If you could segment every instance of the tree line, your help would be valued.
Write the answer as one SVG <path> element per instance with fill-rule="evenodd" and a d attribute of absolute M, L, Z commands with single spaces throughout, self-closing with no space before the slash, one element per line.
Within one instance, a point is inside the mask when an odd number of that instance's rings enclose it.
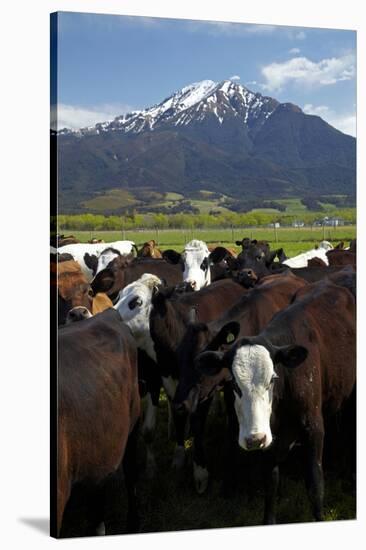
<path fill-rule="evenodd" d="M 274 223 L 279 223 L 283 225 L 290 225 L 295 221 L 300 219 L 307 225 L 311 225 L 322 220 L 325 212 L 306 212 L 299 215 L 287 214 L 283 212 L 278 213 L 250 212 L 246 213 L 226 212 L 214 213 L 202 213 L 196 214 L 186 213 L 166 214 L 162 213 L 146 214 L 135 213 L 131 215 L 120 216 L 112 215 L 108 216 L 100 214 L 82 214 L 58 215 L 57 226 L 63 230 L 127 230 L 144 228 L 175 229 L 202 228 L 219 228 L 253 226 L 267 226 Z M 331 211 L 331 216 L 340 218 L 349 223 L 356 223 L 356 210 L 352 208 L 343 208 Z"/>

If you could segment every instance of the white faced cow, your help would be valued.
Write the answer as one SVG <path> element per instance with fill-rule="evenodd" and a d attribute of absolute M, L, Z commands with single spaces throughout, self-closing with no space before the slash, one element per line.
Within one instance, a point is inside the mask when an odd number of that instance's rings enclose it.
<path fill-rule="evenodd" d="M 327 241 L 322 241 L 317 248 L 315 248 L 288 259 L 283 262 L 282 261 L 283 265 L 287 265 L 288 267 L 295 268 L 307 267 L 309 260 L 313 258 L 320 258 L 327 265 L 329 265 L 329 261 L 326 253 L 334 247 Z"/>
<path fill-rule="evenodd" d="M 163 252 L 163 258 L 167 261 L 174 264 L 181 263 L 183 272 L 183 281 L 191 284 L 192 288 L 197 291 L 211 283 L 211 265 L 220 262 L 228 252 L 223 248 L 219 247 L 210 253 L 205 242 L 198 240 L 193 240 L 186 244 L 184 250 L 181 254 L 173 250 L 167 250 Z"/>
<path fill-rule="evenodd" d="M 135 242 L 126 240 L 124 241 L 118 241 L 110 243 L 96 243 L 92 244 L 88 243 L 79 243 L 62 246 L 62 253 L 67 253 L 72 255 L 73 259 L 79 263 L 84 274 L 89 282 L 91 282 L 95 275 L 100 271 L 109 265 L 110 262 L 119 255 L 127 255 L 133 252 L 136 247 Z"/>
<path fill-rule="evenodd" d="M 150 333 L 149 323 L 152 297 L 163 283 L 161 279 L 152 274 L 145 273 L 137 280 L 128 285 L 120 292 L 118 300 L 114 307 L 119 313 L 124 322 L 128 325 L 135 339 L 139 352 L 139 377 L 146 383 L 146 399 L 147 403 L 142 428 L 142 434 L 145 441 L 147 453 L 147 463 L 146 470 L 149 478 L 155 473 L 155 459 L 152 449 L 152 445 L 155 428 L 161 383 L 161 378 L 157 367 L 154 346 Z"/>
<path fill-rule="evenodd" d="M 138 347 L 146 352 L 149 357 L 156 362 L 156 356 L 153 343 L 150 334 L 149 322 L 152 305 L 151 303 L 153 294 L 157 292 L 159 288 L 163 283 L 161 279 L 153 274 L 145 273 L 138 280 L 131 283 L 124 288 L 119 294 L 118 301 L 114 307 L 120 314 L 123 320 L 129 327 L 134 336 Z"/>

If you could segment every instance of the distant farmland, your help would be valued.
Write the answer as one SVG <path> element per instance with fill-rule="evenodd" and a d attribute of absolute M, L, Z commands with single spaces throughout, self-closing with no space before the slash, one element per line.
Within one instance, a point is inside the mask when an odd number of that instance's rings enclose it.
<path fill-rule="evenodd" d="M 340 227 L 284 228 L 273 229 L 260 227 L 254 228 L 202 229 L 181 229 L 177 230 L 163 229 L 112 231 L 80 231 L 66 230 L 84 243 L 92 238 L 99 238 L 109 242 L 120 240 L 133 240 L 138 246 L 151 239 L 156 241 L 161 249 L 173 248 L 182 249 L 186 242 L 194 238 L 202 240 L 210 244 L 220 244 L 224 246 L 233 246 L 236 240 L 240 240 L 245 237 L 268 240 L 272 248 L 283 247 L 288 255 L 292 256 L 313 247 L 323 239 L 330 241 L 333 245 L 343 240 L 347 243 L 356 236 L 356 226 L 344 226 Z M 236 247 L 238 251 L 240 247 Z"/>

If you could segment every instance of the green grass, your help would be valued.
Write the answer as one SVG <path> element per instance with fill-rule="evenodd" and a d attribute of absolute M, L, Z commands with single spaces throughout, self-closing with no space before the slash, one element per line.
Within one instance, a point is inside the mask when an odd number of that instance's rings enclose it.
<path fill-rule="evenodd" d="M 133 195 L 129 191 L 121 189 L 112 189 L 103 194 L 102 194 L 82 203 L 82 206 L 88 209 L 99 211 L 102 213 L 106 210 L 113 210 L 118 209 L 122 207 L 135 205 L 137 202 Z"/>
<path fill-rule="evenodd" d="M 347 242 L 356 236 L 356 226 L 346 226 L 334 228 L 330 227 L 320 228 L 278 228 L 276 232 L 270 228 L 242 229 L 204 229 L 182 230 L 171 230 L 115 231 L 99 231 L 95 232 L 66 230 L 68 234 L 72 233 L 83 243 L 94 237 L 101 238 L 108 242 L 124 239 L 133 240 L 138 246 L 151 239 L 155 239 L 161 249 L 173 248 L 180 250 L 184 247 L 185 243 L 194 238 L 203 240 L 209 244 L 217 244 L 234 247 L 238 252 L 241 248 L 234 245 L 235 240 L 239 240 L 246 236 L 260 240 L 268 240 L 272 248 L 283 247 L 289 257 L 312 248 L 324 238 L 334 244 L 342 240 Z"/>
<path fill-rule="evenodd" d="M 205 441 L 209 471 L 211 476 L 207 492 L 202 495 L 196 494 L 193 484 L 191 456 L 192 447 L 188 445 L 186 466 L 180 474 L 170 468 L 174 447 L 173 442 L 167 440 L 167 411 L 165 399 L 160 399 L 157 435 L 154 445 L 158 467 L 158 474 L 155 480 L 141 482 L 139 487 L 142 509 L 146 508 L 143 518 L 143 532 L 158 530 L 202 529 L 212 527 L 228 527 L 258 525 L 262 524 L 263 510 L 263 496 L 262 474 L 258 464 L 258 457 L 253 456 L 248 468 L 248 454 L 239 450 L 239 460 L 237 493 L 230 498 L 224 498 L 221 493 L 225 465 L 224 446 L 226 427 L 226 420 L 223 398 L 212 409 L 209 415 Z M 303 448 L 297 446 L 282 468 L 283 472 L 280 486 L 277 517 L 278 523 L 307 522 L 313 519 L 302 475 Z M 325 472 L 325 518 L 329 520 L 350 519 L 355 518 L 356 504 L 353 484 L 347 476 L 342 477 L 335 467 Z M 141 442 L 141 453 L 143 456 L 143 446 Z"/>
<path fill-rule="evenodd" d="M 191 439 L 186 446 L 186 463 L 182 471 L 176 472 L 171 466 L 175 445 L 167 436 L 167 422 L 168 418 L 166 398 L 162 392 L 159 404 L 156 432 L 153 445 L 157 468 L 154 479 L 146 479 L 144 472 L 146 451 L 141 436 L 138 445 L 138 465 L 140 473 L 137 487 L 142 533 L 261 525 L 263 520 L 264 500 L 264 491 L 262 473 L 260 465 L 260 453 L 246 453 L 238 448 L 238 476 L 235 493 L 226 499 L 222 494 L 222 482 L 226 466 L 225 451 L 226 415 L 222 397 L 212 406 L 208 417 L 205 435 L 205 447 L 210 478 L 207 490 L 204 494 L 198 496 L 194 487 L 192 470 L 192 450 Z M 295 447 L 281 467 L 281 475 L 277 506 L 277 524 L 308 522 L 314 521 L 303 479 L 303 469 L 304 451 L 303 447 Z M 354 519 L 356 515 L 355 485 L 349 472 L 343 473 L 340 464 L 344 464 L 347 459 L 338 452 L 331 465 L 324 468 L 325 478 L 325 490 L 324 509 L 326 521 Z M 123 487 L 122 492 L 122 508 L 119 504 L 118 521 L 123 533 L 127 511 L 126 495 Z M 71 516 L 72 523 L 69 537 L 79 529 L 82 519 L 74 512 Z M 115 522 L 117 518 L 112 518 L 107 510 L 106 517 Z M 106 521 L 108 530 L 116 526 Z"/>

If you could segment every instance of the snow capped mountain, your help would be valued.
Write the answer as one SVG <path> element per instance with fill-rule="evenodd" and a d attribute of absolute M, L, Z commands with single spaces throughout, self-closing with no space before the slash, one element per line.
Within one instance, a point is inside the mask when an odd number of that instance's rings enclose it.
<path fill-rule="evenodd" d="M 204 80 L 189 85 L 175 92 L 158 104 L 140 111 L 136 111 L 116 117 L 113 121 L 99 123 L 94 126 L 77 130 L 62 129 L 59 134 L 66 134 L 73 133 L 80 136 L 113 131 L 119 131 L 126 134 L 131 132 L 135 134 L 162 128 L 167 124 L 175 126 L 185 126 L 195 123 L 201 123 L 207 120 L 215 121 L 221 125 L 228 118 L 236 117 L 241 123 L 249 128 L 262 125 L 280 104 L 274 99 L 252 92 L 240 84 L 227 80 L 217 83 L 211 80 Z"/>

